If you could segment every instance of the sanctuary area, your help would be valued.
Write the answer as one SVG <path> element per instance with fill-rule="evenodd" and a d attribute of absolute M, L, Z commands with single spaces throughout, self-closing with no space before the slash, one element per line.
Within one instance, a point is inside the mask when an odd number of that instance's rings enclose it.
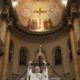
<path fill-rule="evenodd" d="M 80 80 L 80 0 L 0 0 L 0 80 Z"/>

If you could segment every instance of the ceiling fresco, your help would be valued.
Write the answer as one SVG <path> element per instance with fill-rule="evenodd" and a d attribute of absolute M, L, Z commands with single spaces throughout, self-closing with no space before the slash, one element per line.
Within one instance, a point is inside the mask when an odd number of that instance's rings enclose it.
<path fill-rule="evenodd" d="M 18 15 L 19 23 L 28 30 L 35 32 L 43 32 L 48 31 L 52 29 L 54 29 L 54 27 L 55 27 L 61 23 L 62 15 L 63 11 L 65 7 L 62 2 L 62 0 L 18 0 L 17 3 L 18 3 L 15 8 Z"/>

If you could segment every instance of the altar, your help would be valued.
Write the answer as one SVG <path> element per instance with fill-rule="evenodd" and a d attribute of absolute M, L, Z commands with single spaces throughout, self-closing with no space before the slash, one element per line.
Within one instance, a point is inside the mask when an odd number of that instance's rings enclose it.
<path fill-rule="evenodd" d="M 42 50 L 41 46 L 40 45 L 39 51 L 36 57 L 34 62 L 30 61 L 29 62 L 28 68 L 27 71 L 27 80 L 49 80 L 48 77 L 48 73 L 47 62 L 43 53 Z"/>
<path fill-rule="evenodd" d="M 39 48 L 38 47 L 38 51 L 36 55 L 37 56 L 35 56 L 33 61 L 29 60 L 28 63 L 28 65 L 25 72 L 20 76 L 19 75 L 19 80 L 62 80 L 62 77 L 55 71 L 53 67 L 49 62 L 47 59 L 47 55 L 46 57 L 43 51 L 41 44 Z M 49 71 L 49 67 L 51 69 L 53 73 L 52 76 L 51 78 L 48 71 Z M 24 78 L 25 73 L 26 75 Z M 57 74 L 56 75 L 56 76 L 53 75 Z M 17 78 L 17 80 L 18 80 L 18 79 Z"/>

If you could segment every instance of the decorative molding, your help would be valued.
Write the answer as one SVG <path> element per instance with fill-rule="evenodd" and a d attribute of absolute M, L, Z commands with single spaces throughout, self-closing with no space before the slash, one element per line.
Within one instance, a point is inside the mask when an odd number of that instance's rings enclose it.
<path fill-rule="evenodd" d="M 41 34 L 38 34 L 25 32 L 17 27 L 11 26 L 13 27 L 10 27 L 11 32 L 18 38 L 23 39 L 21 40 L 32 42 L 37 42 L 35 43 L 39 42 L 37 43 L 48 42 L 46 41 L 50 42 L 48 41 L 53 41 L 53 40 L 62 36 L 63 35 L 64 35 L 69 32 L 70 27 L 62 27 L 59 29 L 58 30 L 47 33 L 43 34 L 45 33 Z"/>

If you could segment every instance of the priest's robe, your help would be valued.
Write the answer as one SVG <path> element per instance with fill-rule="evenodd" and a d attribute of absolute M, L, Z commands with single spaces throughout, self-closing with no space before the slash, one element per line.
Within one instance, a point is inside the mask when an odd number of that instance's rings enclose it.
<path fill-rule="evenodd" d="M 43 71 L 43 73 L 33 73 L 31 68 L 28 68 L 27 75 L 27 80 L 48 80 L 48 73 L 47 66 Z"/>

